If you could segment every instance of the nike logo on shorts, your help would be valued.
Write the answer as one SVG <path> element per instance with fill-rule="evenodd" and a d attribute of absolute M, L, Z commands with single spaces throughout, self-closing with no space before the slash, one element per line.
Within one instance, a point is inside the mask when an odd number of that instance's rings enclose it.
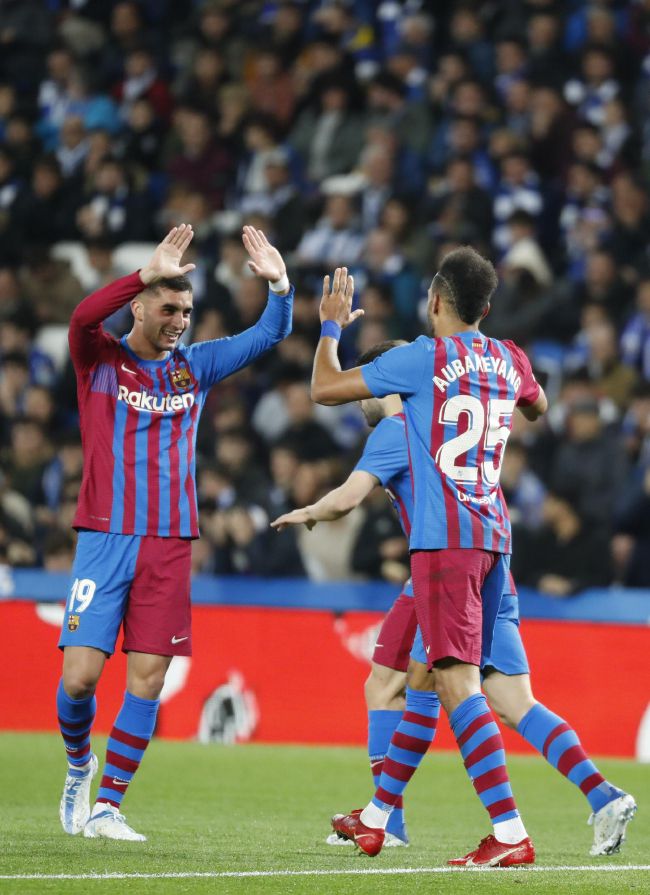
<path fill-rule="evenodd" d="M 172 645 L 175 645 L 184 641 L 188 639 L 188 636 L 186 636 L 178 638 L 174 635 L 173 637 L 172 635 L 171 641 Z"/>

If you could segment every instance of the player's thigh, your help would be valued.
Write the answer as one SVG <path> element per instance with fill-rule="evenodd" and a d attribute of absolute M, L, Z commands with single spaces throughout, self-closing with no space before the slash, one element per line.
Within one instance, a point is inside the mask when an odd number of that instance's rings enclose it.
<path fill-rule="evenodd" d="M 513 728 L 517 727 L 522 719 L 535 704 L 535 700 L 532 690 L 529 674 L 505 674 L 496 670 L 490 670 L 483 679 L 483 689 L 492 709 L 504 723 Z"/>
<path fill-rule="evenodd" d="M 143 535 L 138 553 L 134 578 L 124 619 L 124 636 L 123 651 L 164 656 L 191 656 L 191 607 L 190 598 L 191 540 L 184 538 L 166 538 Z"/>
<path fill-rule="evenodd" d="M 400 594 L 396 599 L 385 617 L 379 632 L 373 653 L 372 660 L 376 665 L 399 672 L 406 673 L 408 667 L 410 653 L 413 645 L 417 624 L 414 598 L 410 590 Z"/>
<path fill-rule="evenodd" d="M 71 574 L 71 583 L 65 610 L 59 646 L 64 649 L 68 647 L 87 647 L 99 650 L 109 656 L 113 653 L 119 630 L 125 612 L 129 590 L 134 571 L 139 537 L 92 531 L 80 531 Z"/>
<path fill-rule="evenodd" d="M 435 689 L 433 676 L 429 670 L 426 658 L 426 653 L 420 629 L 418 626 L 416 633 L 411 653 L 407 676 L 407 686 L 412 689 L 420 691 L 431 692 Z"/>

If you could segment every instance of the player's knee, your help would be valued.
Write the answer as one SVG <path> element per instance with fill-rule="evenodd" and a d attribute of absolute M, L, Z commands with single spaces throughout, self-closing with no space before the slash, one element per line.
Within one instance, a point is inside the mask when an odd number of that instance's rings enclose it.
<path fill-rule="evenodd" d="M 164 671 L 156 670 L 144 675 L 140 675 L 136 678 L 131 680 L 129 685 L 129 689 L 134 695 L 144 699 L 157 700 L 161 693 L 164 685 L 165 675 Z"/>
<path fill-rule="evenodd" d="M 75 669 L 66 671 L 63 676 L 63 687 L 67 695 L 72 699 L 83 699 L 93 695 L 96 687 L 97 681 L 93 674 L 83 669 Z"/>

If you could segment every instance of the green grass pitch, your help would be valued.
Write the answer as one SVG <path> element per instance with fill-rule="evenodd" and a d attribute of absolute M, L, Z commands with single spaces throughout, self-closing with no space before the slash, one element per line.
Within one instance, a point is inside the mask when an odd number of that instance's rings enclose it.
<path fill-rule="evenodd" d="M 650 768 L 623 761 L 601 761 L 602 772 L 635 795 L 640 806 L 621 854 L 607 859 L 590 859 L 591 828 L 586 825 L 588 807 L 581 794 L 538 758 L 511 758 L 509 763 L 515 794 L 538 853 L 538 868 L 560 868 L 547 870 L 433 872 L 444 868 L 446 858 L 469 851 L 489 829 L 487 817 L 475 797 L 457 754 L 430 752 L 407 792 L 406 808 L 412 844 L 409 849 L 386 849 L 374 860 L 356 854 L 354 848 L 325 846 L 330 814 L 362 806 L 371 793 L 367 759 L 362 749 L 250 746 L 233 748 L 153 741 L 124 805 L 129 822 L 150 838 L 145 844 L 112 842 L 65 836 L 58 823 L 58 802 L 66 764 L 57 736 L 2 734 L 0 740 L 0 893 L 102 893 L 242 893 L 350 893 L 354 895 L 465 893 L 497 895 L 504 893 L 650 893 Z M 70 874 L 77 879 L 17 879 L 32 874 Z M 97 738 L 94 745 L 101 758 L 105 742 Z M 139 879 L 131 874 L 172 875 Z M 127 874 L 127 878 L 109 879 L 106 874 Z M 100 879 L 81 878 L 86 874 L 102 874 Z M 274 871 L 291 871 L 285 875 L 262 875 Z"/>

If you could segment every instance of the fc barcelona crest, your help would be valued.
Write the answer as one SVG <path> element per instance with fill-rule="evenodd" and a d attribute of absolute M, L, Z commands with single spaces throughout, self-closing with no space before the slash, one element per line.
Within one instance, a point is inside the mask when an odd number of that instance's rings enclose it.
<path fill-rule="evenodd" d="M 180 391 L 184 391 L 192 386 L 192 378 L 189 371 L 184 365 L 171 371 L 171 379 L 174 389 Z"/>
<path fill-rule="evenodd" d="M 79 614 L 70 614 L 68 618 L 68 629 L 70 632 L 74 632 L 78 629 L 79 625 Z"/>
<path fill-rule="evenodd" d="M 472 341 L 472 350 L 477 353 L 482 352 L 483 348 L 483 341 L 479 338 L 474 338 Z"/>

